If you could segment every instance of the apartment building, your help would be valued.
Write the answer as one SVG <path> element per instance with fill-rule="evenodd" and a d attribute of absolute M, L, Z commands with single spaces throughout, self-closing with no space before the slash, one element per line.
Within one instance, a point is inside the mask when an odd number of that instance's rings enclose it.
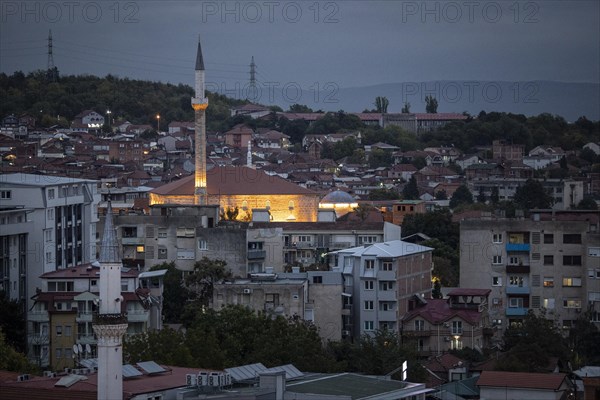
<path fill-rule="evenodd" d="M 377 330 L 389 329 L 398 332 L 401 319 L 409 310 L 409 299 L 414 295 L 430 298 L 431 290 L 432 248 L 398 240 L 389 241 L 336 251 L 334 265 L 342 271 L 344 280 L 344 307 L 351 311 L 343 316 L 344 336 L 359 337 L 363 334 L 372 334 Z"/>
<path fill-rule="evenodd" d="M 96 358 L 97 339 L 92 328 L 93 318 L 99 299 L 100 263 L 93 263 L 46 273 L 41 276 L 42 282 L 40 289 L 33 297 L 34 304 L 28 315 L 28 339 L 29 349 L 28 356 L 31 362 L 42 367 L 51 366 L 56 370 L 76 367 L 79 360 L 85 358 Z M 137 271 L 124 268 L 121 275 L 122 312 L 126 313 L 128 321 L 127 335 L 132 335 L 159 328 L 161 318 L 155 315 L 160 315 L 162 306 L 162 282 L 160 278 L 166 271 L 154 271 L 145 277 Z M 84 351 L 75 350 L 74 345 Z"/>
<path fill-rule="evenodd" d="M 529 218 L 504 218 L 466 219 L 460 222 L 460 287 L 491 289 L 489 311 L 492 323 L 500 328 L 500 333 L 510 325 L 519 323 L 529 310 L 538 311 L 545 309 L 549 318 L 553 319 L 567 331 L 580 315 L 589 308 L 592 312 L 592 320 L 600 327 L 600 230 L 598 213 L 591 211 L 572 211 L 532 210 Z"/>
<path fill-rule="evenodd" d="M 40 274 L 92 262 L 96 259 L 96 238 L 97 206 L 100 199 L 96 186 L 96 181 L 66 177 L 50 176 L 17 173 L 13 174 L 0 175 L 0 259 L 1 285 L 11 299 L 24 300 L 28 310 L 33 304 L 31 297 L 41 285 Z"/>

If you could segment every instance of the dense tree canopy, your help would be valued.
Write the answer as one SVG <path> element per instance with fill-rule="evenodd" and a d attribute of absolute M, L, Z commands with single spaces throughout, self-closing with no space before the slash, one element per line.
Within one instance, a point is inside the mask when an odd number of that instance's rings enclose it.
<path fill-rule="evenodd" d="M 551 207 L 553 202 L 551 196 L 545 189 L 540 181 L 532 179 L 528 179 L 525 184 L 517 188 L 514 197 L 514 203 L 522 209 L 527 210 L 536 208 L 541 209 L 546 209 Z"/>

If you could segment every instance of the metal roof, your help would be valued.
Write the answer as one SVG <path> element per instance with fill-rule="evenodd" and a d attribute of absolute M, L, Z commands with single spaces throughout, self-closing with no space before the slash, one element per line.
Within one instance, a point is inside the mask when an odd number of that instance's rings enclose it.
<path fill-rule="evenodd" d="M 138 275 L 138 278 L 142 279 L 143 278 L 149 278 L 163 276 L 166 274 L 167 270 L 165 269 L 161 270 L 159 270 L 153 271 L 143 272 Z"/>
<path fill-rule="evenodd" d="M 267 370 L 267 368 L 261 363 L 256 363 L 237 367 L 227 368 L 226 367 L 225 372 L 229 373 L 234 381 L 237 382 L 245 381 L 249 380 L 253 380 L 257 377 L 259 372 Z"/>
<path fill-rule="evenodd" d="M 153 361 L 147 361 L 143 362 L 138 362 L 136 365 L 144 371 L 145 373 L 150 374 L 154 374 L 158 373 L 167 372 L 164 368 L 155 362 Z"/>

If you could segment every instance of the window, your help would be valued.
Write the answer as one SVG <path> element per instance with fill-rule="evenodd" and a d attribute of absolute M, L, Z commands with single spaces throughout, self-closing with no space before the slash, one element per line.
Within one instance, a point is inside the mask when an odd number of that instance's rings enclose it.
<path fill-rule="evenodd" d="M 581 244 L 581 234 L 563 234 L 563 243 L 566 244 Z"/>
<path fill-rule="evenodd" d="M 54 220 L 54 209 L 48 209 L 47 212 L 47 219 L 50 220 Z"/>
<path fill-rule="evenodd" d="M 502 264 L 502 256 L 500 255 L 494 255 L 492 260 L 492 264 Z"/>
<path fill-rule="evenodd" d="M 373 310 L 374 308 L 374 302 L 370 300 L 366 301 L 364 301 L 364 310 Z"/>
<path fill-rule="evenodd" d="M 74 291 L 74 284 L 73 282 L 65 281 L 56 281 L 54 282 L 48 282 L 48 291 L 51 292 L 70 292 Z"/>
<path fill-rule="evenodd" d="M 532 275 L 531 284 L 531 286 L 535 287 L 539 287 L 540 285 L 540 275 Z"/>
<path fill-rule="evenodd" d="M 572 255 L 567 255 L 563 256 L 563 265 L 568 266 L 581 266 L 582 262 L 581 256 L 579 254 L 578 256 Z"/>
<path fill-rule="evenodd" d="M 72 330 L 70 325 L 66 325 L 65 327 L 64 325 L 64 335 L 68 337 L 72 336 L 71 335 Z"/>
<path fill-rule="evenodd" d="M 48 189 L 48 199 L 54 199 L 55 197 L 55 189 Z"/>
<path fill-rule="evenodd" d="M 374 269 L 375 264 L 375 260 L 365 260 L 365 269 L 370 270 Z"/>
<path fill-rule="evenodd" d="M 544 265 L 553 265 L 554 263 L 554 256 L 552 255 L 544 255 Z"/>
<path fill-rule="evenodd" d="M 552 234 L 544 234 L 544 244 L 553 244 L 554 242 L 554 235 Z"/>
<path fill-rule="evenodd" d="M 502 233 L 497 233 L 493 234 L 493 243 L 502 243 L 503 236 Z"/>
<path fill-rule="evenodd" d="M 534 244 L 540 244 L 540 232 L 532 232 L 531 235 L 531 243 Z"/>
<path fill-rule="evenodd" d="M 600 257 L 600 247 L 588 247 L 588 256 L 593 257 Z"/>
<path fill-rule="evenodd" d="M 313 276 L 313 283 L 316 284 L 322 284 L 322 278 L 324 277 L 320 276 Z"/>
<path fill-rule="evenodd" d="M 415 320 L 415 331 L 424 331 L 424 320 Z"/>
<path fill-rule="evenodd" d="M 12 197 L 11 191 L 9 190 L 0 190 L 0 199 L 11 199 Z"/>
<path fill-rule="evenodd" d="M 56 358 L 58 359 L 62 358 L 62 348 L 56 348 Z"/>
<path fill-rule="evenodd" d="M 298 242 L 301 242 L 308 243 L 312 242 L 312 237 L 308 235 L 302 235 L 298 236 Z"/>
<path fill-rule="evenodd" d="M 91 279 L 90 284 L 92 287 L 97 286 L 97 280 L 92 280 Z"/>
<path fill-rule="evenodd" d="M 128 290 L 128 279 L 121 279 L 121 292 L 127 292 Z"/>
<path fill-rule="evenodd" d="M 563 287 L 580 287 L 582 286 L 582 282 L 581 278 L 577 277 L 564 277 L 563 280 Z"/>
<path fill-rule="evenodd" d="M 521 276 L 510 276 L 509 279 L 509 284 L 510 286 L 514 286 L 523 287 L 524 283 L 524 278 Z"/>
<path fill-rule="evenodd" d="M 544 308 L 549 309 L 554 309 L 555 307 L 555 299 L 553 298 L 544 298 L 543 305 Z"/>
<path fill-rule="evenodd" d="M 136 246 L 136 252 L 139 253 L 144 253 L 145 251 L 145 246 L 143 245 L 140 245 Z"/>
<path fill-rule="evenodd" d="M 462 326 L 462 321 L 452 321 L 452 335 L 461 335 L 463 331 Z"/>
<path fill-rule="evenodd" d="M 62 336 L 62 331 L 63 333 L 62 326 L 58 325 L 58 327 L 57 325 L 55 329 L 56 333 L 56 336 Z"/>
<path fill-rule="evenodd" d="M 381 281 L 379 287 L 380 285 L 380 290 L 383 291 L 393 290 L 394 281 Z"/>
<path fill-rule="evenodd" d="M 374 281 L 372 280 L 367 280 L 365 281 L 364 282 L 364 286 L 365 290 L 374 290 Z"/>
<path fill-rule="evenodd" d="M 205 240 L 199 239 L 198 242 L 198 249 L 201 250 L 208 250 L 207 243 L 207 241 Z"/>
<path fill-rule="evenodd" d="M 373 235 L 368 235 L 370 236 L 360 236 L 358 237 L 358 241 L 359 245 L 376 243 L 377 241 L 377 236 Z"/>
<path fill-rule="evenodd" d="M 393 266 L 392 262 L 383 262 L 382 265 L 382 270 L 385 271 L 392 271 L 393 267 Z"/>
<path fill-rule="evenodd" d="M 523 306 L 523 298 L 509 298 L 509 308 L 522 308 Z"/>
<path fill-rule="evenodd" d="M 566 308 L 581 308 L 581 300 L 579 299 L 574 298 L 572 299 L 563 299 L 563 307 Z"/>
<path fill-rule="evenodd" d="M 122 237 L 125 238 L 133 238 L 137 237 L 137 227 L 123 227 L 122 230 Z"/>
<path fill-rule="evenodd" d="M 502 278 L 497 276 L 493 277 L 492 278 L 492 286 L 502 286 Z"/>
<path fill-rule="evenodd" d="M 158 228 L 158 238 L 166 238 L 167 236 L 167 229 L 165 228 Z"/>
<path fill-rule="evenodd" d="M 364 330 L 366 331 L 370 331 L 374 330 L 374 321 L 364 321 Z"/>
<path fill-rule="evenodd" d="M 546 287 L 554 287 L 554 278 L 552 277 L 544 277 L 543 280 L 543 286 Z"/>

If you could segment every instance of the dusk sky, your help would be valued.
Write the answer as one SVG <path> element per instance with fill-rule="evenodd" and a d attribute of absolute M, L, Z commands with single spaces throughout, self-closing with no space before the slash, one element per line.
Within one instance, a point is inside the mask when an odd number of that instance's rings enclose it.
<path fill-rule="evenodd" d="M 388 83 L 436 80 L 486 80 L 509 81 L 548 80 L 568 82 L 600 82 L 600 1 L 428 1 L 368 1 L 296 2 L 147 1 L 85 1 L 59 2 L 1 1 L 0 71 L 10 74 L 16 70 L 29 71 L 46 68 L 48 29 L 52 30 L 54 45 L 54 62 L 61 74 L 93 74 L 103 76 L 109 73 L 122 77 L 192 84 L 196 42 L 201 34 L 208 82 L 229 87 L 248 84 L 250 58 L 255 57 L 258 82 L 297 83 L 306 90 L 332 82 L 341 88 L 356 87 Z"/>

